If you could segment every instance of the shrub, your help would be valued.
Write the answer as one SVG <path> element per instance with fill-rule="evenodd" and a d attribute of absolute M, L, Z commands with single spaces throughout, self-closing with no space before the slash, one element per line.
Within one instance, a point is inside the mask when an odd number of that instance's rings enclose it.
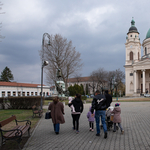
<path fill-rule="evenodd" d="M 33 105 L 36 105 L 38 108 L 41 104 L 41 97 L 40 96 L 34 97 L 36 96 L 32 96 L 30 97 L 8 97 L 8 100 L 10 104 L 10 107 L 13 109 L 31 109 Z"/>
<path fill-rule="evenodd" d="M 87 96 L 82 96 L 82 100 L 87 100 Z"/>

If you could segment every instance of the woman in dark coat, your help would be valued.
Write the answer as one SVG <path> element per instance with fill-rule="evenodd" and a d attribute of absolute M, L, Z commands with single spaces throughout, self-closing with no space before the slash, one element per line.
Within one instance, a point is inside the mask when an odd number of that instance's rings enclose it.
<path fill-rule="evenodd" d="M 83 103 L 81 99 L 81 95 L 80 94 L 76 94 L 74 101 L 73 99 L 72 102 L 68 104 L 69 108 L 72 104 L 74 106 L 75 110 L 75 112 L 72 112 L 73 124 L 73 130 L 76 130 L 76 133 L 79 133 L 79 121 L 80 115 L 83 111 Z"/>
<path fill-rule="evenodd" d="M 59 101 L 59 97 L 55 97 L 55 98 L 52 103 L 51 102 L 48 109 L 51 110 L 51 114 L 52 120 L 54 126 L 54 130 L 56 134 L 59 134 L 59 128 L 60 124 L 61 124 L 65 123 L 64 116 L 63 117 L 64 111 L 64 105 L 60 102 Z"/>

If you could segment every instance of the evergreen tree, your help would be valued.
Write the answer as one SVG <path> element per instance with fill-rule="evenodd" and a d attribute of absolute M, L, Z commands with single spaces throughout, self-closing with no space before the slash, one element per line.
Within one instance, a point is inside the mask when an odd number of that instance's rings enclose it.
<path fill-rule="evenodd" d="M 80 93 L 82 95 L 84 95 L 84 92 L 83 85 L 79 86 L 81 85 L 75 84 L 73 87 L 72 85 L 69 87 L 68 88 L 70 95 L 71 96 L 75 96 L 75 94 Z"/>
<path fill-rule="evenodd" d="M 86 83 L 86 95 L 90 94 L 89 93 L 88 83 L 87 85 Z"/>
<path fill-rule="evenodd" d="M 11 82 L 9 81 L 14 79 L 13 74 L 12 74 L 10 69 L 6 66 L 4 70 L 3 71 L 2 73 L 1 71 L 0 81 Z"/>
<path fill-rule="evenodd" d="M 84 88 L 82 84 L 80 85 L 81 87 L 81 95 L 85 95 Z"/>

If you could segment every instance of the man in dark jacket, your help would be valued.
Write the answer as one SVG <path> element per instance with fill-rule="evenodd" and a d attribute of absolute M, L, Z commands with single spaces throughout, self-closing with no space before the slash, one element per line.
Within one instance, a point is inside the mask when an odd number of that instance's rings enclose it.
<path fill-rule="evenodd" d="M 108 95 L 108 90 L 106 90 L 105 93 L 106 100 L 106 104 L 107 108 L 109 107 L 112 102 L 112 97 L 109 93 Z"/>
<path fill-rule="evenodd" d="M 97 132 L 96 136 L 100 136 L 100 124 L 99 126 L 100 121 L 100 117 L 101 117 L 101 121 L 103 126 L 104 134 L 104 138 L 107 138 L 107 128 L 105 120 L 105 112 L 107 107 L 106 104 L 106 99 L 104 95 L 100 94 L 100 92 L 98 89 L 95 93 L 95 97 L 93 98 L 91 112 L 93 114 L 95 108 L 95 112 L 96 128 Z"/>

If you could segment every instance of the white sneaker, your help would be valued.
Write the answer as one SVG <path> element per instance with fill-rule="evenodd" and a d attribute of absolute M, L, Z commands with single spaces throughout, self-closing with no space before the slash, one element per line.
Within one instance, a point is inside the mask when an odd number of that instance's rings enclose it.
<path fill-rule="evenodd" d="M 123 131 L 122 129 L 121 134 L 124 134 L 124 130 Z"/>

